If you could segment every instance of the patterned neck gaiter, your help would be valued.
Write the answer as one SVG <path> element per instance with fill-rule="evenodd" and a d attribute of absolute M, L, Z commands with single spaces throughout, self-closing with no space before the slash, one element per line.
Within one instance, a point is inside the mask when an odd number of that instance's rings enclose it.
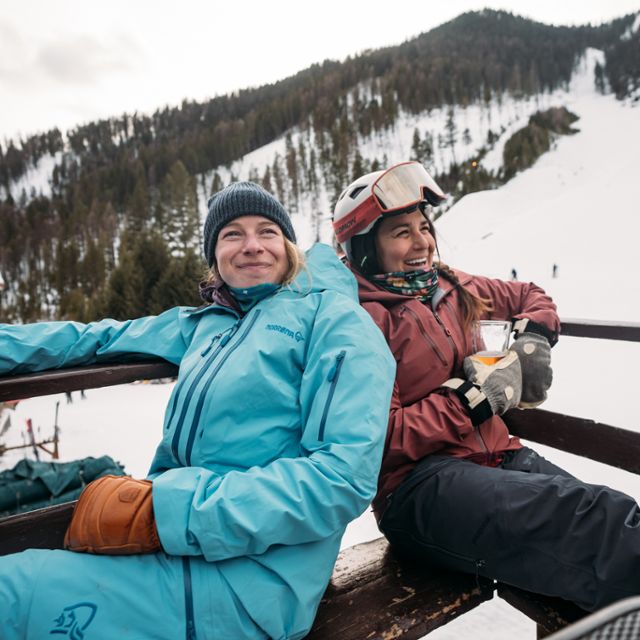
<path fill-rule="evenodd" d="M 418 270 L 406 272 L 400 271 L 381 274 L 370 276 L 370 280 L 379 286 L 391 292 L 407 296 L 417 297 L 423 302 L 429 301 L 437 289 L 438 285 L 438 276 L 437 269 L 434 267 L 428 270 Z"/>

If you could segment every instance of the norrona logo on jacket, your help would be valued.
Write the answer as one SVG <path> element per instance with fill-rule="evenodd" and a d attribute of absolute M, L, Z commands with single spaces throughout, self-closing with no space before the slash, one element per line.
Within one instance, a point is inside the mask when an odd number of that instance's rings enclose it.
<path fill-rule="evenodd" d="M 296 340 L 298 343 L 304 339 L 300 331 L 294 332 L 290 329 L 286 327 L 280 325 L 274 324 L 267 324 L 266 329 L 270 331 L 276 331 Z"/>
<path fill-rule="evenodd" d="M 50 635 L 65 635 L 71 640 L 84 640 L 86 630 L 94 619 L 97 609 L 95 604 L 88 602 L 81 602 L 76 604 L 65 607 L 60 614 L 54 621 L 55 627 L 50 630 Z"/>

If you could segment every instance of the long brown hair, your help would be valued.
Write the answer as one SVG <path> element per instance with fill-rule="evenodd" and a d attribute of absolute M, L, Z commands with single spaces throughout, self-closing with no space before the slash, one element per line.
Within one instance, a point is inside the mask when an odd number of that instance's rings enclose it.
<path fill-rule="evenodd" d="M 472 293 L 461 284 L 457 276 L 451 267 L 441 261 L 435 228 L 431 219 L 423 212 L 429 223 L 429 230 L 435 241 L 436 253 L 438 260 L 436 267 L 439 275 L 443 276 L 453 284 L 458 289 L 463 309 L 463 327 L 465 331 L 470 330 L 472 324 L 493 309 L 491 300 L 482 298 Z"/>
<path fill-rule="evenodd" d="M 478 297 L 465 288 L 460 282 L 454 271 L 446 263 L 439 262 L 436 266 L 439 275 L 443 276 L 453 284 L 458 289 L 463 309 L 463 327 L 465 331 L 469 330 L 474 322 L 492 310 L 493 308 L 490 300 Z"/>

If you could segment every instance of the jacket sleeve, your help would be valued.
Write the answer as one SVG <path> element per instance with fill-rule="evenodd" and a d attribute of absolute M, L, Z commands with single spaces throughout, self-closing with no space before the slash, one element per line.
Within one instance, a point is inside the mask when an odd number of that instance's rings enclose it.
<path fill-rule="evenodd" d="M 348 523 L 364 511 L 375 492 L 387 421 L 389 404 L 395 372 L 395 363 L 382 336 L 369 317 L 357 304 L 344 296 L 325 292 L 320 302 L 307 348 L 305 368 L 301 373 L 300 400 L 302 431 L 298 457 L 276 458 L 267 465 L 219 475 L 200 466 L 167 470 L 154 479 L 153 495 L 157 526 L 163 548 L 171 555 L 202 555 L 211 562 L 251 554 L 261 554 L 273 545 L 295 545 L 320 540 L 343 530 Z M 187 527 L 176 527 L 175 522 L 185 522 Z"/>
<path fill-rule="evenodd" d="M 91 364 L 129 357 L 156 356 L 178 364 L 185 353 L 194 325 L 186 319 L 184 309 L 176 307 L 159 315 L 124 321 L 107 319 L 87 324 L 72 322 L 46 322 L 23 325 L 0 325 L 0 375 L 24 373 Z"/>
<path fill-rule="evenodd" d="M 489 318 L 507 320 L 526 318 L 547 328 L 555 341 L 560 329 L 560 322 L 555 304 L 545 291 L 533 283 L 513 282 L 487 278 L 482 276 L 474 276 L 470 288 L 475 293 L 482 298 L 490 300 L 493 308 Z"/>

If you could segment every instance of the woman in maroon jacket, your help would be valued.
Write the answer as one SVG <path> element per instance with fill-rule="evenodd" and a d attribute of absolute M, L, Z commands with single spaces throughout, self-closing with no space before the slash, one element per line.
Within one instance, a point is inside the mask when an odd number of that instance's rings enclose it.
<path fill-rule="evenodd" d="M 446 196 L 420 164 L 411 161 L 357 179 L 342 193 L 335 207 L 333 228 L 359 284 L 360 300 L 384 334 L 398 364 L 378 492 L 373 504 L 380 528 L 397 549 L 448 567 L 488 577 L 528 590 L 570 600 L 592 611 L 620 598 L 640 594 L 640 508 L 631 497 L 606 487 L 585 484 L 511 437 L 501 415 L 512 407 L 530 408 L 543 402 L 551 382 L 550 349 L 557 340 L 559 321 L 553 301 L 537 285 L 503 281 L 465 274 L 433 260 L 437 253 L 434 229 L 427 215 L 428 205 L 438 205 Z M 491 367 L 468 357 L 473 353 L 471 327 L 477 319 L 512 320 L 516 339 L 506 357 Z"/>

